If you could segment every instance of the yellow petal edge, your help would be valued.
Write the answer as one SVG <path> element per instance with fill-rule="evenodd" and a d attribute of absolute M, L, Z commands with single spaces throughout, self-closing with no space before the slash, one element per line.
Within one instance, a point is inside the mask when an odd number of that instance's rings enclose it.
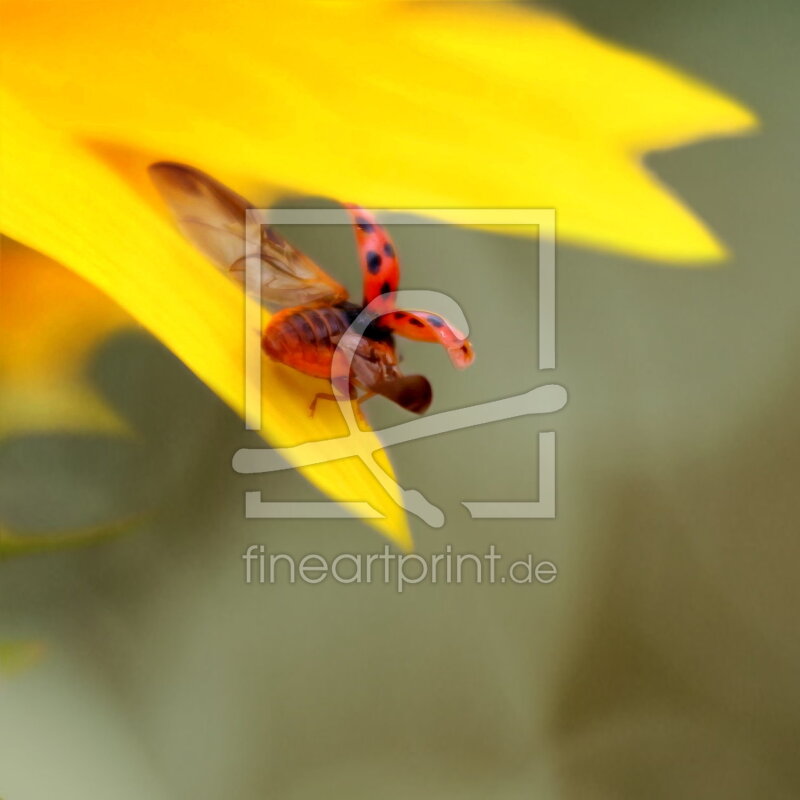
<path fill-rule="evenodd" d="M 563 18 L 516 3 L 347 3 L 238 0 L 230 4 L 191 0 L 122 2 L 58 0 L 43 3 L 5 2 L 4 83 L 39 119 L 82 140 L 123 145 L 196 165 L 217 176 L 255 177 L 311 195 L 352 198 L 371 208 L 556 208 L 559 238 L 671 263 L 721 260 L 726 251 L 702 221 L 641 163 L 645 153 L 714 136 L 745 132 L 756 124 L 752 113 L 721 93 L 653 59 L 602 40 Z"/>

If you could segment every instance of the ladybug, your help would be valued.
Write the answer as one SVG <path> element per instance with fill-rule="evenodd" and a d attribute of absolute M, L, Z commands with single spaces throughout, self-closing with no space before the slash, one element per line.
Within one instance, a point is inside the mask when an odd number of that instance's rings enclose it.
<path fill-rule="evenodd" d="M 200 170 L 179 163 L 161 162 L 149 166 L 150 174 L 185 236 L 222 270 L 245 287 L 245 267 L 248 253 L 259 252 L 261 259 L 261 283 L 257 298 L 267 307 L 280 309 L 271 317 L 262 335 L 262 347 L 268 357 L 306 374 L 330 380 L 335 393 L 317 393 L 308 410 L 313 415 L 318 400 L 348 396 L 359 404 L 378 394 L 413 412 L 423 414 L 432 402 L 432 386 L 423 375 L 403 375 L 399 369 L 394 336 L 442 344 L 456 367 L 465 369 L 475 358 L 470 341 L 439 314 L 395 308 L 393 294 L 398 288 L 400 269 L 395 247 L 387 232 L 367 210 L 351 203 L 345 206 L 353 222 L 363 278 L 363 297 L 361 305 L 349 301 L 347 290 L 268 225 L 261 225 L 258 241 L 249 241 L 246 234 L 246 212 L 255 206 Z M 350 329 L 368 305 L 370 309 L 363 330 Z"/>

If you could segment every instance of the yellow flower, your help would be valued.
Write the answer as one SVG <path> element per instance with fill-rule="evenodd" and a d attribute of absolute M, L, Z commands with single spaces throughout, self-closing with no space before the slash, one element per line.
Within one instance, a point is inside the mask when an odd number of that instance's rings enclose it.
<path fill-rule="evenodd" d="M 711 135 L 740 132 L 755 124 L 751 114 L 730 100 L 658 64 L 595 39 L 562 19 L 507 4 L 253 2 L 58 0 L 46 3 L 3 3 L 3 165 L 2 232 L 67 266 L 94 284 L 168 346 L 231 406 L 241 412 L 244 385 L 241 300 L 234 289 L 180 239 L 142 181 L 146 164 L 159 158 L 192 163 L 246 194 L 265 183 L 381 207 L 557 207 L 562 237 L 668 261 L 718 259 L 724 249 L 695 217 L 641 167 L 642 153 Z M 310 420 L 304 411 L 317 383 L 301 377 L 271 381 L 264 408 L 265 436 L 279 447 L 337 435 L 344 429 L 334 407 Z M 403 547 L 411 542 L 404 515 L 358 459 L 351 458 L 305 469 L 307 477 L 338 501 L 367 500 L 387 516 L 373 523 Z M 266 381 L 275 378 L 274 365 L 265 363 Z"/>

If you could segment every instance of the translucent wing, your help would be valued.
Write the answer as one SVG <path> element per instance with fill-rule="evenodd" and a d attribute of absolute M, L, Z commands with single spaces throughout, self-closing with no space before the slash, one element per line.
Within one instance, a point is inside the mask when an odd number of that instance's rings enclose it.
<path fill-rule="evenodd" d="M 260 234 L 247 239 L 246 212 L 252 204 L 203 172 L 189 166 L 170 162 L 159 162 L 149 167 L 151 177 L 173 214 L 181 231 L 202 252 L 222 270 L 244 286 L 247 256 L 261 254 L 262 278 L 260 291 L 249 292 L 266 305 L 289 306 L 318 302 L 334 304 L 347 298 L 347 291 L 329 276 L 310 259 L 267 225 L 259 226 Z"/>
<path fill-rule="evenodd" d="M 376 220 L 373 215 L 357 205 L 345 204 L 353 222 L 363 277 L 364 305 L 368 305 L 373 300 L 380 295 L 397 291 L 400 274 L 399 262 L 394 245 L 388 233 Z"/>
<path fill-rule="evenodd" d="M 440 315 L 431 312 L 397 310 L 378 317 L 377 321 L 381 326 L 389 328 L 398 335 L 414 340 L 440 343 L 446 349 L 451 360 L 456 367 L 463 369 L 470 365 L 474 359 L 474 352 L 471 344 L 465 336 Z"/>

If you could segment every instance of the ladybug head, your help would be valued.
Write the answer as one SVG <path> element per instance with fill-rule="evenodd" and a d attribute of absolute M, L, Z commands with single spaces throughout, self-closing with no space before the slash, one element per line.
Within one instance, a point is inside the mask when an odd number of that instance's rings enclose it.
<path fill-rule="evenodd" d="M 432 389 L 430 383 L 424 376 L 418 375 L 402 376 L 392 380 L 381 382 L 373 386 L 372 390 L 396 403 L 405 409 L 414 413 L 421 414 L 428 409 L 432 401 Z"/>

